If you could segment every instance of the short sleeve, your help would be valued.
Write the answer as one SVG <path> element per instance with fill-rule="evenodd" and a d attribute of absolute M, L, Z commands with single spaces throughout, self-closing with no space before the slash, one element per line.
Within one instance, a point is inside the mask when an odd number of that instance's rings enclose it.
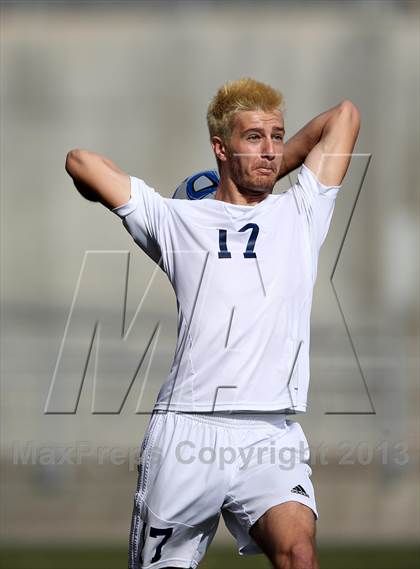
<path fill-rule="evenodd" d="M 302 164 L 296 184 L 291 187 L 298 206 L 299 212 L 304 215 L 309 228 L 312 241 L 315 248 L 318 252 L 327 235 L 335 205 L 335 199 L 342 186 L 327 186 L 321 183 L 313 172 L 304 164 Z"/>
<path fill-rule="evenodd" d="M 161 260 L 164 243 L 164 229 L 167 224 L 168 213 L 165 199 L 160 194 L 150 187 L 142 180 L 130 175 L 131 191 L 131 195 L 128 202 L 111 210 L 123 220 L 123 224 L 134 240 L 146 254 L 150 257 L 157 263 Z"/>

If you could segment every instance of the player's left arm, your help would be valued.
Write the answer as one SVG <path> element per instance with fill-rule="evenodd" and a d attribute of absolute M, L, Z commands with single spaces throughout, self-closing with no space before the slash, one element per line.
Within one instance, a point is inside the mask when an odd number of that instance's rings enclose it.
<path fill-rule="evenodd" d="M 349 100 L 345 100 L 315 117 L 306 124 L 284 144 L 282 161 L 278 178 L 279 180 L 304 163 L 318 176 L 319 181 L 328 180 L 332 178 L 335 183 L 340 184 L 346 172 L 357 137 L 360 126 L 360 117 L 359 112 L 353 103 Z M 327 156 L 332 153 L 346 154 L 348 156 Z"/>
<path fill-rule="evenodd" d="M 308 154 L 304 163 L 316 176 L 321 183 L 327 186 L 339 186 L 344 178 L 351 160 L 352 154 L 358 135 L 360 127 L 360 113 L 354 104 L 350 100 L 345 100 L 334 111 L 323 127 L 319 141 Z"/>

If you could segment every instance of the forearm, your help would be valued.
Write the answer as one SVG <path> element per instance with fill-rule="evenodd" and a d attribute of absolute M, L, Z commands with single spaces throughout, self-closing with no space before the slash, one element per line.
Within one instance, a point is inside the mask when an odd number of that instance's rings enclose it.
<path fill-rule="evenodd" d="M 310 121 L 285 143 L 284 148 L 282 162 L 278 179 L 280 179 L 294 170 L 302 164 L 313 147 L 317 144 L 321 137 L 324 129 L 328 122 L 338 110 L 341 103 L 317 116 Z"/>

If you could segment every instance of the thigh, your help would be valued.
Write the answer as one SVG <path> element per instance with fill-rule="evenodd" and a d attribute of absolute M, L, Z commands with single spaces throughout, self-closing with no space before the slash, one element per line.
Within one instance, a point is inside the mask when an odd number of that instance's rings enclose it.
<path fill-rule="evenodd" d="M 216 533 L 219 517 L 215 516 L 199 526 L 190 527 L 171 521 L 162 520 L 149 511 L 140 520 L 140 533 L 136 549 L 131 548 L 129 558 L 129 569 L 159 569 L 175 567 L 187 569 L 196 568 L 204 556 Z"/>
<path fill-rule="evenodd" d="M 299 424 L 292 422 L 288 422 L 278 430 L 269 430 L 266 438 L 251 432 L 243 442 L 249 443 L 253 438 L 257 438 L 257 443 L 247 447 L 249 460 L 243 462 L 232 480 L 222 513 L 227 527 L 237 540 L 240 554 L 246 555 L 261 552 L 261 548 L 258 541 L 252 536 L 262 532 L 266 533 L 272 530 L 274 516 L 278 517 L 277 512 L 286 512 L 289 517 L 289 526 L 301 525 L 302 529 L 298 536 L 308 536 L 309 542 L 315 527 L 314 522 L 318 516 L 313 486 L 310 478 L 312 471 L 308 463 L 309 457 L 309 450 L 306 438 Z M 287 532 L 287 527 L 282 526 L 285 532 L 293 536 L 293 532 Z M 267 519 L 269 524 L 267 531 L 266 527 Z M 251 527 L 257 528 L 251 533 Z M 258 533 L 258 527 L 264 528 Z M 274 524 L 278 532 L 278 524 Z"/>
<path fill-rule="evenodd" d="M 257 520 L 251 528 L 249 533 L 264 553 L 274 562 L 283 556 L 287 556 L 294 552 L 299 548 L 304 549 L 306 554 L 315 556 L 315 547 L 316 519 L 312 509 L 298 502 L 291 501 L 274 506 L 270 509 Z"/>
<path fill-rule="evenodd" d="M 210 445 L 214 444 L 212 430 L 196 424 L 185 416 L 166 413 L 152 417 L 142 446 L 137 490 L 134 497 L 134 504 L 130 537 L 129 560 L 130 569 L 162 568 L 174 566 L 187 568 L 196 566 L 204 555 L 215 534 L 220 516 L 220 509 L 223 498 L 223 472 L 217 470 L 214 464 L 206 464 L 196 459 L 197 451 L 203 443 Z"/>

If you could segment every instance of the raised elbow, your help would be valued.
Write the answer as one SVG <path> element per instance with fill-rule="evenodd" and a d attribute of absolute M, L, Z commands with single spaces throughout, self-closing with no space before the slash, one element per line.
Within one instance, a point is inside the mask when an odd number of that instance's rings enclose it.
<path fill-rule="evenodd" d="M 77 167 L 81 165 L 85 151 L 77 148 L 69 151 L 66 156 L 65 169 L 68 174 L 73 177 L 77 171 Z"/>
<path fill-rule="evenodd" d="M 356 125 L 360 125 L 360 114 L 359 110 L 353 102 L 348 99 L 345 99 L 339 104 L 338 111 L 342 117 Z"/>

